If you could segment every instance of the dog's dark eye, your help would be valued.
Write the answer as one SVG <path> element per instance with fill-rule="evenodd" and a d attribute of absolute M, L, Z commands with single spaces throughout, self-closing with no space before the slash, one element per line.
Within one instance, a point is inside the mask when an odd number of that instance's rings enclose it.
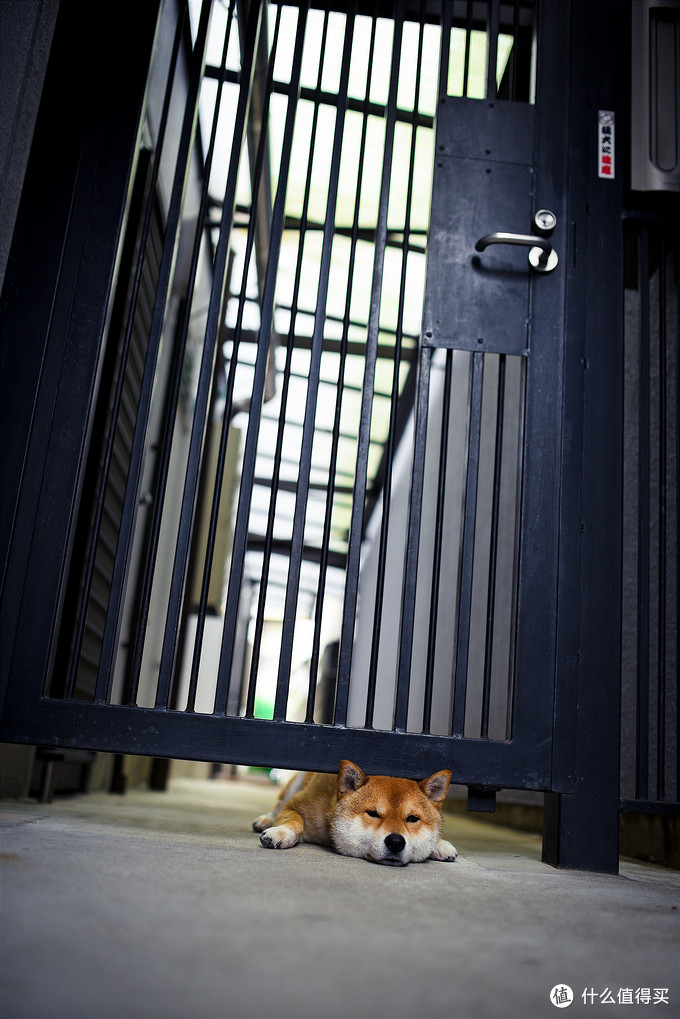
<path fill-rule="evenodd" d="M 375 810 L 370 809 L 366 811 L 367 815 L 374 818 L 379 818 L 379 812 Z"/>
<path fill-rule="evenodd" d="M 407 823 L 415 823 L 419 821 L 420 819 L 417 815 L 411 814 L 406 819 Z"/>

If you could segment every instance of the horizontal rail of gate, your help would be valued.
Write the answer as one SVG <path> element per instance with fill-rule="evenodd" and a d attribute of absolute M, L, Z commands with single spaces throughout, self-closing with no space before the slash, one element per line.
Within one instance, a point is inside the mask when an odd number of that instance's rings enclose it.
<path fill-rule="evenodd" d="M 163 15 L 142 140 L 111 314 L 70 565 L 51 669 L 35 710 L 54 739 L 124 752 L 332 769 L 343 755 L 406 774 L 447 765 L 465 782 L 544 787 L 537 776 L 550 748 L 522 749 L 513 744 L 514 658 L 526 371 L 524 356 L 422 347 L 420 338 L 437 102 L 448 95 L 530 102 L 534 3 L 396 3 L 392 19 L 362 2 L 337 13 L 305 4 L 205 3 Z"/>

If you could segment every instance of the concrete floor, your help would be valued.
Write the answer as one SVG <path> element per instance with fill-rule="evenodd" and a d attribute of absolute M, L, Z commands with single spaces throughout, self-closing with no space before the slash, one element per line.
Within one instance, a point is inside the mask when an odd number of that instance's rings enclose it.
<path fill-rule="evenodd" d="M 307 844 L 282 853 L 262 849 L 250 827 L 252 818 L 272 805 L 273 789 L 256 783 L 180 780 L 166 794 L 135 790 L 122 799 L 101 794 L 58 800 L 51 805 L 5 803 L 2 810 L 2 1014 L 5 1019 L 222 1019 L 229 1017 L 421 1017 L 525 1019 L 559 1014 L 550 1000 L 551 988 L 567 984 L 575 995 L 567 1016 L 680 1016 L 679 956 L 680 874 L 626 861 L 619 877 L 557 871 L 540 863 L 540 839 L 465 818 L 447 817 L 444 833 L 461 852 L 456 864 L 430 862 L 401 869 L 384 868 Z M 630 989 L 633 1004 L 608 1003 L 600 998 L 625 996 Z"/>

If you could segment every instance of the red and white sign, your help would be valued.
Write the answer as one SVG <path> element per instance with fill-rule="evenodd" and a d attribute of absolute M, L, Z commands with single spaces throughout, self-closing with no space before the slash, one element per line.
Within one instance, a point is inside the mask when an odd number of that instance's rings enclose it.
<path fill-rule="evenodd" d="M 600 111 L 598 113 L 598 128 L 599 132 L 598 147 L 598 177 L 603 178 L 613 179 L 615 175 L 615 113 L 611 111 Z"/>

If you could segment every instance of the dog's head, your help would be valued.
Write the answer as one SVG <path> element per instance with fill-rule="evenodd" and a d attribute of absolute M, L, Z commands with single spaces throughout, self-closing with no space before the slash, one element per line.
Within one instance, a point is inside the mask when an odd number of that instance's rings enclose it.
<path fill-rule="evenodd" d="M 376 863 L 399 866 L 428 859 L 440 839 L 442 804 L 448 790 L 451 774 L 448 770 L 441 771 L 420 782 L 407 779 L 367 775 L 352 762 L 342 761 L 338 773 L 337 800 L 331 823 L 331 837 L 336 850 L 344 855 L 364 858 Z"/>

